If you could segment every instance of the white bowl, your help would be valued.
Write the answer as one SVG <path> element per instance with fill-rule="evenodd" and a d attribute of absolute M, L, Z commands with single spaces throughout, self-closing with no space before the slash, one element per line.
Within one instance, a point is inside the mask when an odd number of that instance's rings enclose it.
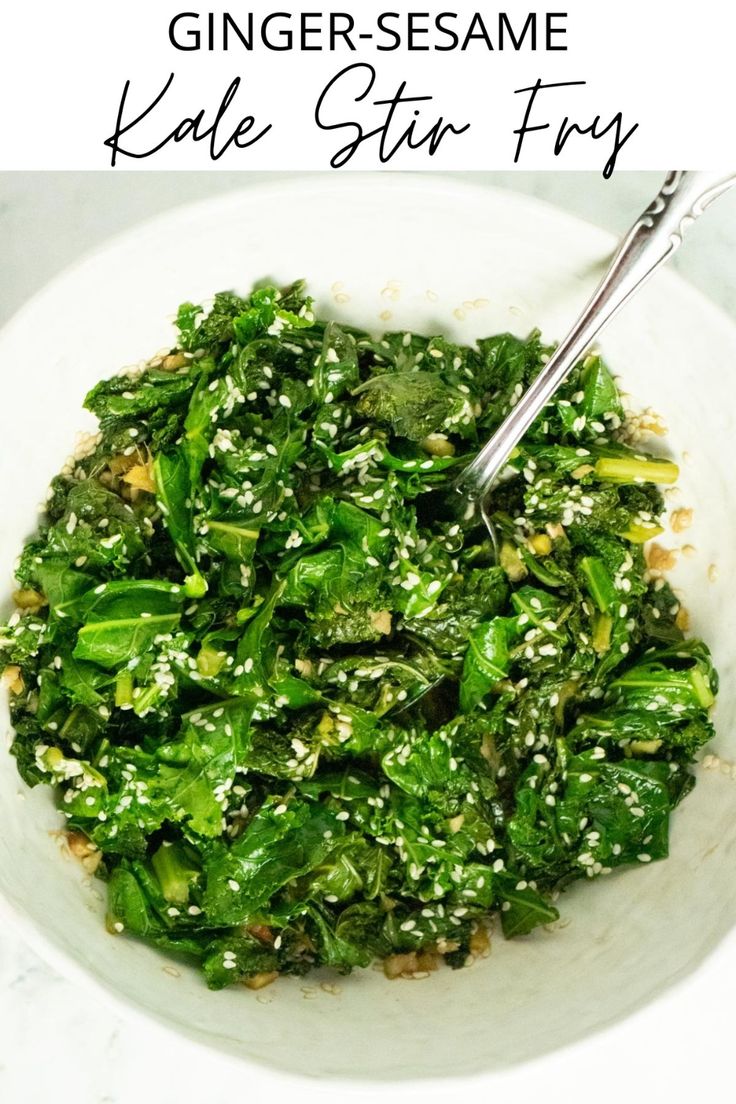
<path fill-rule="evenodd" d="M 460 973 L 444 969 L 419 983 L 391 982 L 370 969 L 337 981 L 338 993 L 320 987 L 320 979 L 285 980 L 257 995 L 242 988 L 211 994 L 196 973 L 127 938 L 110 937 L 103 927 L 103 886 L 84 880 L 77 863 L 60 858 L 59 821 L 45 787 L 26 792 L 5 752 L 0 763 L 0 894 L 29 941 L 74 977 L 90 976 L 100 989 L 213 1048 L 297 1074 L 381 1079 L 442 1076 L 497 1070 L 572 1043 L 646 1004 L 688 973 L 714 949 L 736 920 L 736 781 L 719 770 L 698 770 L 698 785 L 674 817 L 670 860 L 573 887 L 561 900 L 562 921 L 554 930 L 507 943 L 496 937 L 491 957 Z M 118 239 L 53 282 L 0 335 L 5 394 L 0 416 L 3 523 L 0 538 L 0 578 L 7 580 L 22 540 L 35 526 L 36 506 L 87 420 L 80 411 L 84 391 L 97 380 L 169 343 L 170 319 L 180 300 L 200 300 L 223 288 L 246 289 L 264 275 L 283 282 L 305 275 L 321 312 L 377 330 L 394 327 L 446 332 L 465 342 L 506 328 L 522 334 L 539 325 L 548 339 L 560 338 L 600 273 L 613 243 L 609 235 L 540 203 L 506 192 L 434 178 L 379 175 L 301 178 L 258 187 L 172 212 Z M 726 610 L 736 559 L 731 530 L 736 511 L 736 487 L 731 477 L 734 427 L 732 370 L 736 360 L 736 328 L 710 304 L 672 274 L 664 272 L 626 310 L 606 334 L 603 351 L 628 390 L 662 414 L 670 428 L 668 444 L 683 462 L 678 505 L 694 506 L 694 526 L 669 543 L 695 545 L 695 556 L 681 556 L 674 582 L 683 588 L 694 631 L 711 643 L 722 678 L 715 751 L 735 758 L 733 653 Z"/>

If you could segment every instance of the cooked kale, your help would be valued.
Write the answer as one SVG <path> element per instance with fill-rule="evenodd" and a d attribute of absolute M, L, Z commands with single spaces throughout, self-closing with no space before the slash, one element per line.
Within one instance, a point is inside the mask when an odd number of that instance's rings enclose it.
<path fill-rule="evenodd" d="M 712 733 L 708 715 L 718 684 L 705 644 L 682 637 L 672 590 L 646 570 L 642 543 L 658 533 L 663 503 L 657 484 L 674 481 L 678 468 L 623 444 L 624 413 L 613 379 L 598 356 L 586 358 L 516 450 L 491 505 L 502 543 L 498 565 L 485 529 L 452 489 L 458 473 L 514 404 L 549 352 L 535 332 L 525 342 L 507 333 L 464 347 L 406 332 L 381 337 L 316 319 L 302 285 L 217 295 L 209 312 L 187 303 L 179 309 L 177 345 L 139 372 L 100 382 L 86 399 L 101 425 L 94 449 L 55 478 L 42 525 L 19 559 L 17 609 L 0 636 L 0 659 L 9 685 L 18 769 L 27 783 L 53 785 L 70 830 L 101 854 L 98 871 L 108 882 L 109 925 L 198 962 L 213 988 L 327 965 L 344 972 L 385 956 L 401 956 L 391 973 L 464 963 L 485 923 L 498 912 L 505 936 L 523 935 L 559 916 L 553 901 L 568 882 L 667 856 L 670 813 L 693 783 L 689 764 Z"/>

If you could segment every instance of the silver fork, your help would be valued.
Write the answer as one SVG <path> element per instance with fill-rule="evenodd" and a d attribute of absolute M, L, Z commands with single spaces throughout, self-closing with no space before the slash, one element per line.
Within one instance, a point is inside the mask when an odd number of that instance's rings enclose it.
<path fill-rule="evenodd" d="M 526 391 L 493 435 L 459 477 L 455 487 L 474 507 L 478 506 L 498 556 L 498 543 L 488 508 L 488 495 L 513 450 L 596 336 L 660 265 L 669 259 L 681 244 L 686 230 L 708 205 L 736 182 L 736 173 L 688 171 L 670 171 L 656 197 L 633 225 L 620 244 L 604 277 L 575 323 Z"/>

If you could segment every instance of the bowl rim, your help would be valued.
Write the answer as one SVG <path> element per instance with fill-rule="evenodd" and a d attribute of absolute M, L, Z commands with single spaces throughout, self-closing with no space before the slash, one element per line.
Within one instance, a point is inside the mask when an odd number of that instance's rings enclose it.
<path fill-rule="evenodd" d="M 175 204 L 109 236 L 57 272 L 16 309 L 0 330 L 0 346 L 47 302 L 52 302 L 58 288 L 106 255 L 180 220 L 185 211 L 196 216 L 237 206 L 259 194 L 286 197 L 324 191 L 364 194 L 366 189 L 384 188 L 386 194 L 411 189 L 434 195 L 444 194 L 467 201 L 502 201 L 537 212 L 544 208 L 550 217 L 569 224 L 571 231 L 583 233 L 606 254 L 619 242 L 615 234 L 544 199 L 484 180 L 472 180 L 442 171 L 429 173 L 356 171 L 341 175 L 314 172 L 259 174 L 259 180 L 213 196 Z M 510 1084 L 524 1076 L 527 1090 L 533 1077 L 549 1089 L 548 1068 L 574 1050 L 578 1058 L 611 1035 L 612 1029 L 640 1031 L 646 1017 L 653 1021 L 657 1012 L 683 1002 L 684 991 L 715 973 L 714 964 L 718 956 L 720 970 L 728 952 L 736 961 L 736 924 L 692 964 L 688 964 L 642 1006 L 607 1018 L 587 1035 L 508 1067 L 438 1077 L 415 1075 L 399 1081 L 372 1076 L 324 1076 L 318 1080 L 333 1089 L 374 1085 L 400 1085 L 402 1089 L 439 1087 L 444 1094 L 451 1086 L 466 1087 L 469 1081 Z M 148 1028 L 152 1024 L 172 1039 L 194 1041 L 199 1051 L 228 1062 L 234 1071 L 250 1065 L 275 1082 L 301 1087 L 316 1079 L 273 1066 L 265 1059 L 225 1050 L 180 1023 L 175 1025 L 156 1009 L 149 1009 L 98 976 L 92 967 L 80 964 L 50 937 L 43 924 L 25 912 L 22 905 L 0 892 L 0 921 L 8 923 L 24 943 L 59 974 L 106 1003 L 118 1015 Z M 685 278 L 671 269 L 658 274 L 659 283 L 685 292 L 712 327 L 735 339 L 736 319 Z M 588 1073 L 599 1088 L 600 1066 L 594 1062 L 576 1067 L 576 1078 L 581 1087 Z"/>

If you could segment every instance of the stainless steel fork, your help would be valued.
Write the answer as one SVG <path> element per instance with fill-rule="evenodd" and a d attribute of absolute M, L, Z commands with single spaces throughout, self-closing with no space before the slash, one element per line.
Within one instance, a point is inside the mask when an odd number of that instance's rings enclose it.
<path fill-rule="evenodd" d="M 670 258 L 679 247 L 688 228 L 707 206 L 736 182 L 736 173 L 688 171 L 670 171 L 658 194 L 624 237 L 604 277 L 574 325 L 498 429 L 461 474 L 456 485 L 458 490 L 480 509 L 496 549 L 496 536 L 488 514 L 486 498 L 514 448 L 597 335 L 648 279 L 656 269 Z"/>

